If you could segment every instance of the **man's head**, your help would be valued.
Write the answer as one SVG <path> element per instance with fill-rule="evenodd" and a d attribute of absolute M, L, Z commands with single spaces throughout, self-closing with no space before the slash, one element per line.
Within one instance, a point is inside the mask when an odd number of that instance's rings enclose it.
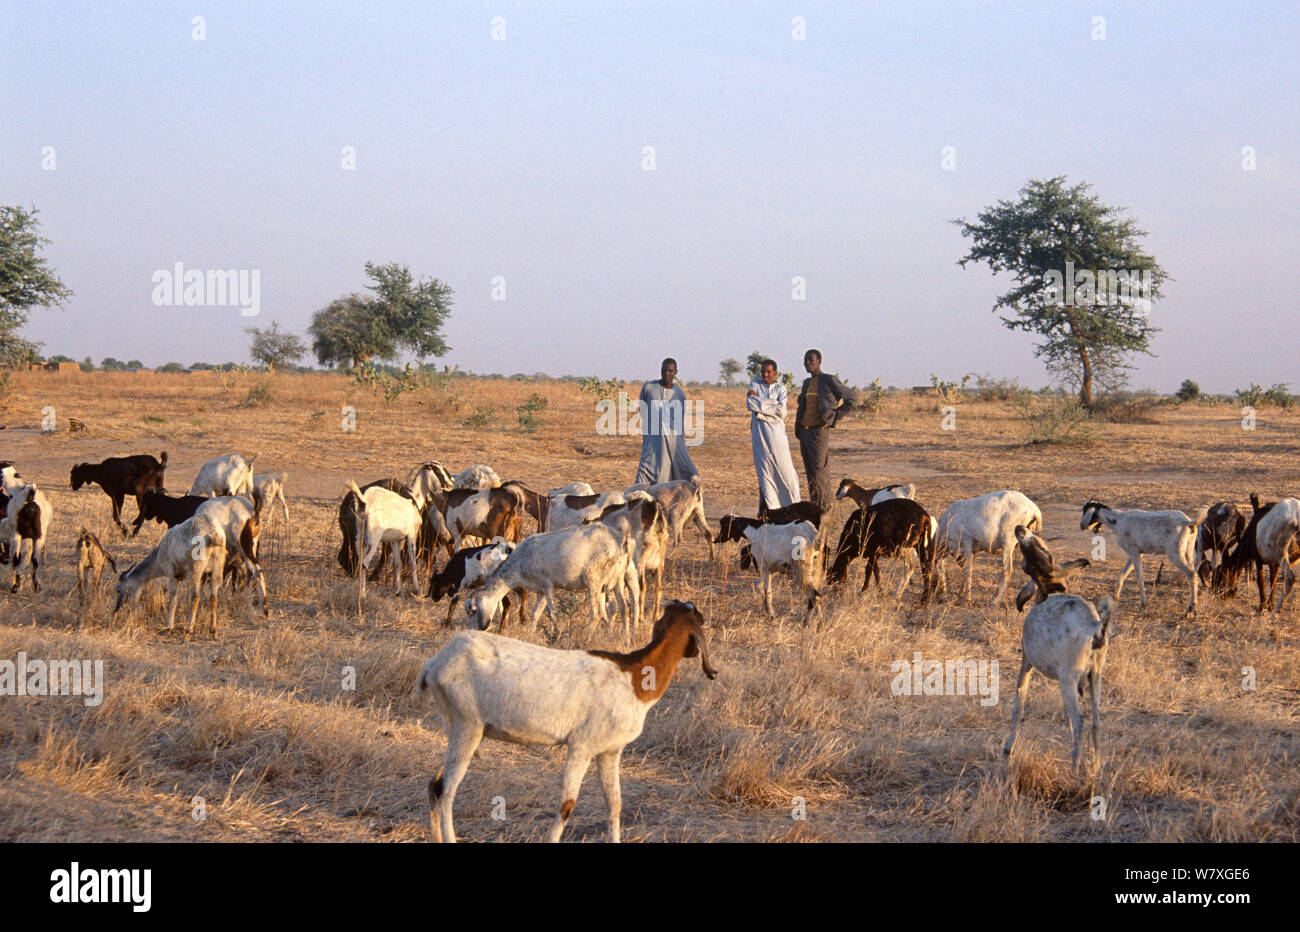
<path fill-rule="evenodd" d="M 805 369 L 811 375 L 816 375 L 820 373 L 822 355 L 820 351 L 816 349 L 809 349 L 804 355 L 803 361 Z"/>
<path fill-rule="evenodd" d="M 664 359 L 661 364 L 661 379 L 665 387 L 671 387 L 678 371 L 676 360 L 670 357 Z"/>
<path fill-rule="evenodd" d="M 775 382 L 778 370 L 777 364 L 774 360 L 769 358 L 764 360 L 761 365 L 761 375 L 764 382 L 769 385 Z"/>

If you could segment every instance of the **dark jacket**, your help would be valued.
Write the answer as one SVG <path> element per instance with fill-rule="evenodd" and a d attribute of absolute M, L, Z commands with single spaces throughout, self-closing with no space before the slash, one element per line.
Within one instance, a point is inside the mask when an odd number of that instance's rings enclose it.
<path fill-rule="evenodd" d="M 823 372 L 818 375 L 818 404 L 823 427 L 833 427 L 840 416 L 848 412 L 859 400 L 858 394 L 852 389 L 846 386 L 833 375 Z M 813 377 L 810 376 L 804 380 L 797 402 L 796 422 L 796 434 L 802 430 L 807 392 Z M 845 402 L 842 407 L 836 407 L 836 401 L 841 399 Z"/>

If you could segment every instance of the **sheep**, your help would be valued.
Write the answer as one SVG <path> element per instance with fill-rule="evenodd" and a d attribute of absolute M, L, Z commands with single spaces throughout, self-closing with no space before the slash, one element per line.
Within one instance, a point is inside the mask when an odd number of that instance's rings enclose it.
<path fill-rule="evenodd" d="M 148 491 L 140 497 L 140 514 L 145 521 L 153 520 L 168 527 L 172 527 L 193 516 L 199 507 L 211 499 L 207 496 L 186 495 L 182 496 L 170 496 L 163 492 Z"/>
<path fill-rule="evenodd" d="M 37 575 L 40 562 L 44 559 L 44 549 L 53 515 L 53 510 L 48 498 L 35 484 L 20 486 L 8 499 L 0 526 L 0 538 L 7 544 L 8 558 L 13 567 L 13 578 L 10 590 L 13 594 L 19 592 L 21 567 L 25 552 L 31 563 L 31 579 L 34 593 L 41 591 Z"/>
<path fill-rule="evenodd" d="M 521 538 L 521 499 L 513 489 L 491 488 L 476 492 L 455 506 L 448 505 L 445 516 L 445 524 L 453 539 L 453 550 L 460 549 L 467 536 L 487 541 L 500 536 L 512 542 L 518 542 Z"/>
<path fill-rule="evenodd" d="M 115 575 L 118 571 L 114 558 L 105 551 L 97 537 L 83 526 L 76 546 L 77 574 L 77 593 L 79 602 L 83 604 L 87 601 L 86 590 L 90 589 L 90 599 L 94 600 L 98 595 L 102 575 L 105 565 L 109 566 Z"/>
<path fill-rule="evenodd" d="M 443 626 L 450 626 L 455 608 L 463 594 L 481 587 L 485 579 L 499 567 L 514 549 L 514 543 L 498 538 L 488 544 L 457 550 L 442 571 L 430 576 L 427 597 L 434 602 L 448 596 L 452 597 Z M 521 598 L 519 615 L 521 624 L 524 620 L 526 602 Z M 508 598 L 503 601 L 503 606 L 508 614 L 509 602 Z M 503 612 L 502 622 L 504 627 L 505 616 Z"/>
<path fill-rule="evenodd" d="M 247 460 L 238 453 L 230 453 L 204 462 L 189 492 L 190 495 L 219 496 L 246 495 L 251 493 L 253 486 L 252 465 L 260 454 L 255 454 Z"/>
<path fill-rule="evenodd" d="M 1043 540 L 1023 525 L 1018 525 L 1014 530 L 1022 556 L 1022 568 L 1030 578 L 1017 595 L 1015 602 L 1017 611 L 1023 611 L 1026 604 L 1032 599 L 1035 605 L 1041 603 L 1051 594 L 1066 593 L 1072 577 L 1081 570 L 1091 565 L 1087 558 L 1074 559 L 1056 567 L 1053 555 Z"/>
<path fill-rule="evenodd" d="M 653 485 L 638 483 L 627 488 L 624 494 L 629 495 L 635 491 L 644 491 L 656 498 L 666 511 L 674 546 L 680 545 L 683 528 L 689 520 L 700 530 L 709 546 L 710 560 L 715 558 L 713 535 L 705 514 L 702 490 L 702 480 L 698 474 L 688 479 L 674 480 Z"/>
<path fill-rule="evenodd" d="M 929 597 L 929 569 L 933 557 L 934 533 L 932 519 L 922 506 L 908 498 L 888 498 L 877 503 L 856 508 L 846 522 L 836 547 L 834 560 L 828 575 L 830 582 L 837 584 L 846 580 L 851 561 L 861 556 L 867 560 L 862 591 L 866 593 L 873 575 L 880 586 L 878 562 L 881 556 L 903 556 L 906 566 L 905 576 L 895 598 L 901 598 L 913 574 L 912 558 L 916 559 L 923 575 L 923 601 Z"/>
<path fill-rule="evenodd" d="M 1279 569 L 1280 559 L 1264 559 L 1259 548 L 1259 525 L 1278 503 L 1261 504 L 1257 493 L 1252 492 L 1250 496 L 1253 513 L 1237 544 L 1214 571 L 1212 579 L 1215 589 L 1227 598 L 1236 596 L 1240 575 L 1244 569 L 1252 569 L 1256 578 L 1259 597 L 1257 612 L 1262 613 L 1268 603 L 1271 607 L 1272 595 Z M 1293 537 L 1286 545 L 1286 560 L 1293 564 L 1300 560 L 1300 541 Z M 1264 586 L 1263 568 L 1266 564 L 1270 569 L 1270 585 L 1267 600 Z M 1275 558 L 1280 556 L 1280 551 L 1270 552 Z"/>
<path fill-rule="evenodd" d="M 612 491 L 603 494 L 577 495 L 561 495 L 550 500 L 547 525 L 548 529 L 552 531 L 580 525 L 599 516 L 609 507 L 623 504 L 627 499 L 623 492 Z"/>
<path fill-rule="evenodd" d="M 969 604 L 973 580 L 974 554 L 984 552 L 1002 556 L 1003 572 L 998 590 L 991 604 L 1003 604 L 1011 575 L 1015 546 L 1014 529 L 1018 524 L 1037 532 L 1042 532 L 1042 517 L 1038 506 L 1022 493 L 1014 490 L 1000 490 L 952 503 L 942 514 L 936 527 L 936 549 L 932 565 L 931 592 L 937 582 L 938 591 L 946 591 L 947 582 L 943 564 L 950 555 L 965 565 L 966 575 L 962 598 Z"/>
<path fill-rule="evenodd" d="M 287 502 L 284 492 L 284 485 L 287 480 L 287 473 L 283 472 L 267 473 L 253 475 L 253 486 L 261 494 L 263 501 L 268 509 L 273 508 L 276 501 L 279 501 L 286 526 L 291 527 Z"/>
<path fill-rule="evenodd" d="M 596 761 L 608 810 L 609 842 L 620 842 L 621 793 L 619 767 L 622 749 L 641 734 L 647 712 L 664 695 L 683 658 L 700 657 L 704 674 L 712 681 L 719 672 L 710 665 L 702 615 L 691 602 L 669 601 L 646 646 L 627 654 L 603 651 L 557 650 L 483 632 L 459 632 L 422 668 L 413 690 L 420 699 L 436 703 L 448 741 L 443 767 L 428 785 L 432 841 L 454 843 L 453 808 L 455 794 L 483 737 L 519 744 L 551 746 L 566 745 L 559 810 L 547 833 L 549 842 L 558 842 L 575 806 L 582 781 L 593 757 Z"/>
<path fill-rule="evenodd" d="M 263 505 L 260 493 L 254 487 L 251 499 L 241 496 L 222 496 L 210 498 L 196 510 L 195 515 L 206 515 L 214 519 L 223 530 L 225 537 L 226 558 L 223 567 L 223 573 L 235 573 L 241 570 L 256 584 L 264 616 L 269 617 L 269 607 L 264 575 L 260 566 L 258 550 L 261 527 L 261 512 Z"/>
<path fill-rule="evenodd" d="M 775 618 L 771 597 L 771 579 L 776 572 L 788 572 L 806 596 L 805 613 L 805 625 L 809 621 L 819 599 L 823 564 L 823 554 L 818 529 L 808 521 L 782 525 L 767 524 L 744 529 L 744 535 L 749 543 L 760 575 L 760 585 L 764 606 L 769 618 Z"/>
<path fill-rule="evenodd" d="M 1092 499 L 1083 505 L 1080 528 L 1098 533 L 1104 525 L 1115 533 L 1117 541 L 1128 557 L 1117 583 L 1114 595 L 1119 600 L 1126 577 L 1135 570 L 1140 592 L 1140 608 L 1145 610 L 1146 600 L 1141 554 L 1164 554 L 1173 565 L 1188 578 L 1190 595 L 1186 614 L 1190 616 L 1196 612 L 1198 583 L 1196 551 L 1197 530 L 1208 514 L 1208 508 L 1202 508 L 1197 518 L 1191 519 L 1181 511 L 1173 510 L 1161 511 L 1117 510 Z"/>
<path fill-rule="evenodd" d="M 501 483 L 499 476 L 492 468 L 484 465 L 474 465 L 464 470 L 453 478 L 453 488 L 481 490 L 500 487 Z"/>
<path fill-rule="evenodd" d="M 122 503 L 127 495 L 135 496 L 137 507 L 141 506 L 141 496 L 147 491 L 164 491 L 164 474 L 168 459 L 168 454 L 164 450 L 158 459 L 146 454 L 139 454 L 126 457 L 111 457 L 98 464 L 80 463 L 72 468 L 70 478 L 71 489 L 75 492 L 88 482 L 98 484 L 111 499 L 113 520 L 126 537 L 127 531 L 121 520 Z M 145 519 L 138 514 L 130 536 L 137 535 Z"/>
<path fill-rule="evenodd" d="M 1086 683 L 1091 704 L 1093 752 L 1098 755 L 1099 707 L 1102 674 L 1107 652 L 1109 627 L 1114 614 L 1115 599 L 1106 595 L 1095 608 L 1092 602 L 1074 595 L 1052 594 L 1043 602 L 1032 607 L 1025 618 L 1022 636 L 1022 658 L 1013 708 L 1010 733 L 1003 747 L 1003 757 L 1009 757 L 1014 747 L 1022 708 L 1033 670 L 1037 669 L 1047 677 L 1058 681 L 1065 709 L 1070 721 L 1072 736 L 1072 765 L 1078 768 L 1082 730 L 1079 703 Z"/>
<path fill-rule="evenodd" d="M 186 639 L 192 634 L 204 579 L 209 578 L 210 635 L 215 639 L 217 628 L 216 604 L 226 559 L 226 533 L 215 518 L 208 514 L 197 515 L 167 530 L 155 548 L 142 560 L 120 575 L 117 585 L 117 599 L 114 609 L 115 615 L 127 601 L 135 602 L 147 583 L 154 578 L 166 578 L 169 590 L 167 630 L 173 630 L 180 580 L 193 589 L 194 595 Z"/>
<path fill-rule="evenodd" d="M 550 621 L 554 624 L 554 589 L 586 590 L 589 596 L 593 624 L 608 621 L 603 593 L 612 588 L 625 616 L 625 627 L 629 630 L 638 622 L 639 602 L 639 582 L 633 559 L 634 539 L 600 523 L 538 533 L 524 539 L 501 565 L 466 602 L 467 611 L 480 629 L 485 629 L 503 616 L 502 601 L 511 590 L 529 590 L 539 595 L 529 621 L 534 628 L 544 606 Z M 623 592 L 626 588 L 631 594 L 630 605 Z"/>
<path fill-rule="evenodd" d="M 1205 520 L 1198 529 L 1196 548 L 1198 559 L 1197 571 L 1203 585 L 1212 584 L 1216 563 L 1221 566 L 1229 551 L 1233 549 L 1241 538 L 1248 521 L 1244 512 L 1233 502 L 1223 501 L 1210 506 Z M 1213 553 L 1213 558 L 1205 556 Z"/>
<path fill-rule="evenodd" d="M 633 561 L 638 577 L 640 593 L 640 615 L 645 616 L 647 579 L 650 574 L 654 574 L 656 594 L 651 611 L 656 614 L 660 611 L 662 579 L 668 544 L 668 529 L 666 515 L 658 501 L 642 493 L 632 493 L 645 497 L 632 499 L 620 505 L 611 505 L 595 520 L 614 528 L 631 537 L 634 542 Z"/>
<path fill-rule="evenodd" d="M 868 505 L 895 498 L 915 499 L 917 490 L 916 484 L 895 484 L 873 489 L 867 489 L 850 477 L 842 479 L 835 496 L 838 501 L 847 497 L 859 506 Z"/>
<path fill-rule="evenodd" d="M 420 510 L 411 499 L 378 486 L 372 486 L 364 492 L 350 479 L 347 487 L 357 499 L 356 549 L 361 556 L 358 573 L 361 598 L 365 595 L 366 573 L 382 543 L 403 543 L 414 593 L 418 599 L 422 594 L 416 563 L 416 544 L 423 523 Z M 400 555 L 396 565 L 396 587 L 400 594 L 402 588 Z"/>

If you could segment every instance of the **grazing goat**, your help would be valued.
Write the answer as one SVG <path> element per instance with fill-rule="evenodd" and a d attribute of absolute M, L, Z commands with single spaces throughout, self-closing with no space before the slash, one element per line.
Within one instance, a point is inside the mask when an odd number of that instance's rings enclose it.
<path fill-rule="evenodd" d="M 21 567 L 25 552 L 30 562 L 33 591 L 39 592 L 40 588 L 37 576 L 39 565 L 44 557 L 44 549 L 53 515 L 53 510 L 47 496 L 33 484 L 18 487 L 8 499 L 0 525 L 0 538 L 7 546 L 9 562 L 13 565 L 13 578 L 10 591 L 14 593 L 19 592 Z"/>
<path fill-rule="evenodd" d="M 1102 675 L 1108 644 L 1108 632 L 1115 608 L 1115 599 L 1106 595 L 1096 608 L 1092 602 L 1074 595 L 1053 594 L 1043 602 L 1032 607 L 1025 618 L 1022 637 L 1022 659 L 1012 714 L 1011 731 L 1003 747 L 1003 756 L 1009 756 L 1014 748 L 1021 712 L 1033 670 L 1037 669 L 1047 677 L 1058 681 L 1066 713 L 1069 717 L 1073 741 L 1072 764 L 1078 768 L 1082 731 L 1079 701 L 1087 685 L 1092 713 L 1092 741 L 1094 754 L 1098 754 L 1099 708 Z"/>
<path fill-rule="evenodd" d="M 195 514 L 211 517 L 223 530 L 225 537 L 226 558 L 223 567 L 223 575 L 243 573 L 256 584 L 264 616 L 269 616 L 269 607 L 264 575 L 261 569 L 258 550 L 261 528 L 261 513 L 263 502 L 259 492 L 254 488 L 251 500 L 243 496 L 222 496 L 210 498 L 196 510 Z"/>
<path fill-rule="evenodd" d="M 689 520 L 703 535 L 709 547 L 710 559 L 716 558 L 713 535 L 705 514 L 701 477 L 696 475 L 688 479 L 674 480 L 653 485 L 635 484 L 626 489 L 624 494 L 629 496 L 636 491 L 644 491 L 657 499 L 666 512 L 674 546 L 680 545 L 682 532 Z"/>
<path fill-rule="evenodd" d="M 225 531 L 211 515 L 197 514 L 193 517 L 167 530 L 155 548 L 141 561 L 120 575 L 117 586 L 116 614 L 127 601 L 136 602 L 145 585 L 154 578 L 166 578 L 169 590 L 167 630 L 173 629 L 180 580 L 193 589 L 194 595 L 186 637 L 192 634 L 204 579 L 209 578 L 210 635 L 215 639 L 217 628 L 216 603 L 226 561 Z"/>
<path fill-rule="evenodd" d="M 283 472 L 271 473 L 258 474 L 253 476 L 253 486 L 261 495 L 266 507 L 270 509 L 274 507 L 275 501 L 279 501 L 287 529 L 291 527 L 287 502 L 284 492 L 284 485 L 287 480 L 287 473 Z"/>
<path fill-rule="evenodd" d="M 98 595 L 102 576 L 105 565 L 109 566 L 114 574 L 118 572 L 115 560 L 105 551 L 97 537 L 83 526 L 76 547 L 77 573 L 77 593 L 79 602 L 83 604 L 87 601 L 86 590 L 90 589 L 90 600 L 94 600 Z"/>
<path fill-rule="evenodd" d="M 461 549 L 455 552 L 442 571 L 431 575 L 426 597 L 436 602 L 450 595 L 451 600 L 443 626 L 450 626 L 454 610 L 462 595 L 472 590 L 480 588 L 485 580 L 501 565 L 514 549 L 514 543 L 498 539 L 488 544 Z M 519 615 L 521 624 L 524 620 L 525 604 L 521 598 Z M 509 607 L 509 601 L 507 597 L 504 601 L 503 626 Z"/>
<path fill-rule="evenodd" d="M 143 494 L 140 499 L 140 514 L 145 521 L 154 520 L 170 528 L 192 517 L 199 507 L 211 499 L 207 496 L 186 495 L 182 496 L 170 496 L 163 492 L 150 491 Z"/>
<path fill-rule="evenodd" d="M 1249 520 L 1241 508 L 1232 502 L 1223 501 L 1210 506 L 1204 521 L 1198 529 L 1196 548 L 1198 559 L 1197 571 L 1202 585 L 1211 585 L 1217 565 L 1222 565 L 1227 555 L 1241 539 Z"/>
<path fill-rule="evenodd" d="M 448 471 L 437 461 L 428 461 L 416 467 L 408 479 L 406 484 L 414 490 L 423 492 L 426 499 L 432 491 L 448 492 L 455 487 L 453 478 Z"/>
<path fill-rule="evenodd" d="M 404 547 L 414 593 L 418 599 L 422 594 L 417 567 L 416 551 L 420 530 L 423 523 L 420 510 L 410 498 L 378 486 L 372 486 L 363 492 L 354 481 L 349 480 L 348 487 L 357 500 L 356 549 L 360 555 L 358 576 L 361 598 L 366 594 L 366 573 L 383 543 L 394 543 Z M 402 591 L 401 559 L 399 554 L 395 567 L 397 592 Z"/>
<path fill-rule="evenodd" d="M 1017 595 L 1015 602 L 1017 611 L 1023 611 L 1026 604 L 1032 599 L 1036 605 L 1042 602 L 1050 595 L 1067 592 L 1072 578 L 1077 572 L 1091 565 L 1087 558 L 1074 559 L 1056 567 L 1054 557 L 1044 541 L 1024 526 L 1016 526 L 1015 534 L 1022 556 L 1022 567 L 1029 579 Z"/>
<path fill-rule="evenodd" d="M 805 596 L 805 625 L 809 621 L 819 599 L 823 565 L 822 542 L 817 528 L 809 522 L 799 522 L 794 524 L 780 525 L 768 524 L 744 529 L 744 534 L 749 544 L 759 572 L 763 603 L 769 618 L 775 618 L 771 597 L 771 579 L 777 573 L 788 572 Z"/>
<path fill-rule="evenodd" d="M 761 509 L 756 519 L 730 514 L 722 516 L 718 535 L 714 539 L 715 545 L 733 541 L 740 541 L 740 569 L 750 569 L 754 564 L 748 543 L 744 537 L 744 529 L 748 527 L 756 527 L 766 523 L 777 524 L 787 524 L 807 521 L 820 529 L 823 517 L 829 512 L 823 512 L 818 505 L 810 501 L 801 501 L 775 509 Z"/>
<path fill-rule="evenodd" d="M 501 484 L 500 488 L 512 491 L 519 498 L 520 508 L 536 522 L 538 531 L 543 532 L 549 529 L 548 521 L 550 502 L 548 498 L 533 490 L 518 480 L 509 480 Z"/>
<path fill-rule="evenodd" d="M 1226 594 L 1235 595 L 1242 571 L 1252 567 L 1256 577 L 1259 595 L 1258 613 L 1273 607 L 1273 598 L 1278 575 L 1284 575 L 1283 596 L 1275 611 L 1280 611 L 1294 579 L 1293 566 L 1300 563 L 1300 504 L 1293 498 L 1261 505 L 1257 494 L 1252 493 L 1251 498 L 1254 513 L 1237 545 L 1215 572 L 1216 587 Z M 1263 566 L 1270 568 L 1270 582 L 1266 596 L 1263 578 Z"/>
<path fill-rule="evenodd" d="M 259 454 L 255 454 L 247 460 L 238 453 L 229 453 L 206 462 L 202 465 L 189 493 L 191 495 L 220 496 L 249 495 L 253 487 L 252 463 L 257 459 Z"/>
<path fill-rule="evenodd" d="M 547 498 L 552 500 L 563 495 L 590 495 L 595 494 L 591 485 L 585 482 L 579 481 L 560 487 L 549 490 L 547 494 Z"/>
<path fill-rule="evenodd" d="M 630 631 L 639 617 L 639 582 L 633 560 L 634 540 L 603 524 L 591 524 L 536 534 L 524 539 L 501 565 L 466 602 L 467 611 L 482 631 L 503 617 L 503 599 L 512 590 L 526 590 L 539 594 L 529 620 L 534 629 L 543 608 L 554 625 L 554 593 L 555 589 L 584 590 L 589 594 L 592 623 L 608 622 L 604 593 L 612 588 L 624 615 L 626 628 Z M 631 593 L 630 605 L 624 590 Z"/>
<path fill-rule="evenodd" d="M 968 604 L 971 596 L 975 553 L 985 552 L 1002 556 L 1003 572 L 998 590 L 991 604 L 1003 603 L 1010 580 L 1016 543 L 1014 529 L 1018 524 L 1040 533 L 1042 529 L 1042 517 L 1038 506 L 1020 491 L 1001 490 L 952 503 L 943 513 L 938 522 L 932 572 L 939 591 L 946 592 L 947 584 L 944 563 L 949 556 L 965 565 L 966 575 L 962 598 Z"/>
<path fill-rule="evenodd" d="M 835 496 L 838 501 L 847 497 L 860 506 L 868 505 L 895 498 L 915 499 L 917 490 L 915 484 L 895 484 L 873 489 L 865 488 L 850 477 L 842 479 Z"/>
<path fill-rule="evenodd" d="M 831 583 L 838 584 L 846 580 L 851 560 L 861 557 L 867 560 L 862 591 L 866 592 L 874 575 L 877 585 L 881 585 L 878 564 L 881 557 L 902 556 L 906 569 L 904 578 L 895 598 L 901 598 L 913 574 L 913 558 L 921 569 L 923 581 L 923 601 L 929 597 L 930 567 L 934 551 L 933 520 L 923 507 L 909 498 L 891 498 L 855 509 L 846 522 L 836 547 L 834 560 L 828 576 Z"/>
<path fill-rule="evenodd" d="M 489 541 L 496 537 L 501 537 L 516 544 L 522 537 L 521 512 L 521 500 L 514 490 L 498 487 L 475 492 L 455 507 L 448 505 L 445 515 L 445 525 L 452 538 L 452 550 L 460 549 L 466 537 Z"/>
<path fill-rule="evenodd" d="M 1140 608 L 1145 610 L 1146 600 L 1141 554 L 1164 554 L 1173 566 L 1186 576 L 1189 583 L 1190 595 L 1186 615 L 1192 615 L 1196 612 L 1198 585 L 1196 550 L 1197 530 L 1208 514 L 1208 508 L 1202 508 L 1197 518 L 1192 519 L 1182 512 L 1175 510 L 1157 511 L 1117 510 L 1091 499 L 1083 505 L 1080 528 L 1098 533 L 1104 525 L 1115 533 L 1117 541 L 1128 557 L 1117 583 L 1114 595 L 1118 602 L 1127 576 L 1135 570 L 1140 593 Z"/>
<path fill-rule="evenodd" d="M 596 520 L 632 538 L 634 542 L 633 561 L 638 577 L 640 592 L 639 609 L 641 617 L 646 614 L 647 577 L 653 573 L 655 581 L 655 598 L 651 610 L 655 615 L 660 611 L 662 578 L 668 546 L 668 529 L 666 516 L 662 507 L 655 499 L 646 496 L 642 498 L 635 497 L 620 505 L 610 505 Z"/>
<path fill-rule="evenodd" d="M 608 809 L 609 841 L 620 841 L 621 793 L 619 770 L 622 749 L 641 734 L 647 712 L 660 699 L 673 680 L 682 659 L 700 656 L 704 674 L 712 680 L 718 673 L 710 664 L 702 616 L 692 603 L 671 601 L 654 627 L 649 644 L 629 653 L 553 649 L 483 632 L 460 632 L 422 668 L 414 691 L 423 700 L 433 697 L 448 739 L 443 768 L 428 784 L 432 840 L 454 842 L 453 807 L 455 793 L 483 737 L 519 744 L 566 747 L 559 808 L 546 840 L 557 843 L 575 807 L 583 777 L 594 757 Z"/>
<path fill-rule="evenodd" d="M 501 483 L 499 476 L 492 468 L 484 465 L 474 465 L 462 471 L 453 478 L 453 488 L 481 490 L 500 487 Z"/>
<path fill-rule="evenodd" d="M 134 496 L 138 507 L 142 507 L 141 498 L 146 491 L 164 491 L 164 476 L 168 455 L 164 450 L 158 459 L 146 454 L 139 454 L 126 457 L 111 457 L 98 464 L 80 463 L 72 468 L 70 479 L 71 488 L 74 492 L 87 483 L 96 483 L 112 500 L 113 519 L 125 537 L 128 533 L 121 521 L 121 509 L 126 495 Z M 145 519 L 140 513 L 133 524 L 132 536 L 137 535 Z"/>
<path fill-rule="evenodd" d="M 598 518 L 608 508 L 621 505 L 628 499 L 623 492 L 612 491 L 600 494 L 580 495 L 567 494 L 554 497 L 550 501 L 547 526 L 552 531 L 577 526 Z"/>
<path fill-rule="evenodd" d="M 340 503 L 338 511 L 338 523 L 341 534 L 341 544 L 337 559 L 346 574 L 350 576 L 357 572 L 357 560 L 356 539 L 357 529 L 356 516 L 359 502 L 350 490 Z M 374 481 L 360 488 L 364 492 L 372 488 L 382 488 L 399 494 L 415 502 L 415 498 L 405 483 L 395 478 L 387 478 Z M 382 560 L 370 577 L 374 581 L 382 566 Z"/>

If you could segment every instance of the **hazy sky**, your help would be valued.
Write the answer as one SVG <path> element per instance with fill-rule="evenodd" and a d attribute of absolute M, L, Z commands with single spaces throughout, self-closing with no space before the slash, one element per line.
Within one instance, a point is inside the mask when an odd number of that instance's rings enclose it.
<path fill-rule="evenodd" d="M 65 312 L 36 309 L 26 333 L 52 354 L 177 362 L 247 360 L 246 326 L 277 320 L 299 332 L 331 298 L 363 288 L 365 261 L 399 261 L 456 289 L 446 361 L 474 371 L 655 376 L 661 356 L 675 355 L 683 378 L 717 379 L 718 360 L 760 349 L 795 371 L 806 346 L 822 348 L 827 368 L 857 382 L 914 385 L 975 371 L 1045 383 L 1029 334 L 1006 331 L 990 308 L 1006 284 L 982 268 L 956 266 L 967 245 L 950 221 L 1015 194 L 1028 178 L 1058 175 L 1092 183 L 1104 202 L 1125 207 L 1149 234 L 1144 245 L 1173 277 L 1153 312 L 1156 359 L 1140 357 L 1133 384 L 1171 391 L 1185 376 L 1216 392 L 1258 381 L 1300 383 L 1297 346 L 1300 234 L 1300 5 L 1293 3 L 586 3 L 10 3 L 0 0 L 0 202 L 38 207 L 52 265 L 75 294 Z M 152 275 L 181 261 L 189 268 L 259 269 L 262 314 L 245 319 L 236 308 L 154 307 Z M 806 278 L 807 301 L 791 300 L 792 277 Z M 506 301 L 492 301 L 493 277 L 505 277 Z M 342 169 L 343 147 L 355 146 L 355 172 Z M 1242 170 L 1244 146 L 1255 147 L 1256 170 Z M 805 18 L 806 40 L 792 39 L 793 17 Z M 956 171 L 940 166 L 946 146 L 955 148 Z M 206 38 L 195 41 L 193 16 L 205 17 Z M 654 147 L 655 171 L 642 170 L 645 146 Z M 505 40 L 491 37 L 495 16 L 505 18 Z M 54 147 L 55 169 L 42 170 L 43 149 Z M 1094 17 L 1104 17 L 1105 40 L 1093 40 Z"/>

